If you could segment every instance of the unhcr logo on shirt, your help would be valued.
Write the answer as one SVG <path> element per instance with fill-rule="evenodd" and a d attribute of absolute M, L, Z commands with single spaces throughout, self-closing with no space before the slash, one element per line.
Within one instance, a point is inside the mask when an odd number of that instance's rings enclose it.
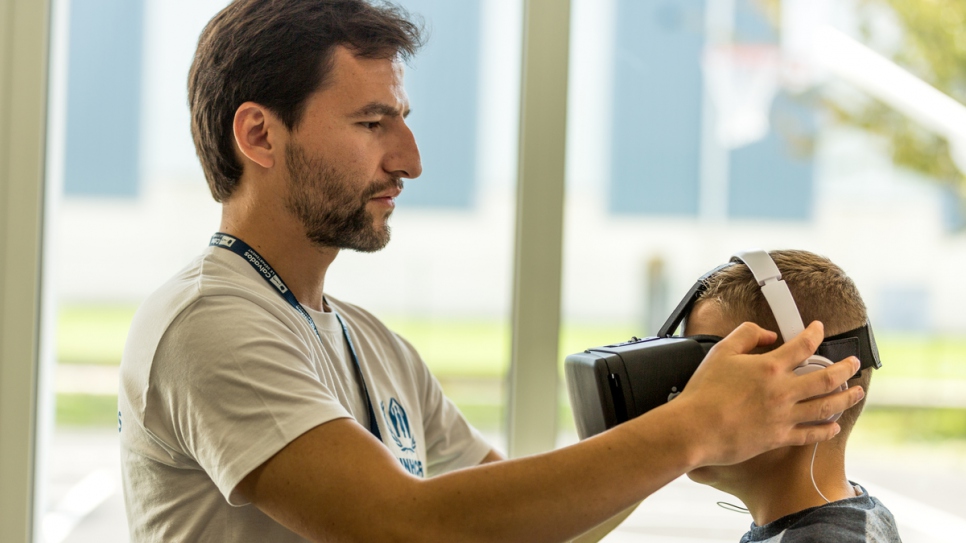
<path fill-rule="evenodd" d="M 380 402 L 384 417 L 393 439 L 397 446 L 404 452 L 415 452 L 416 445 L 405 410 L 395 398 L 391 398 L 388 409 L 388 411 L 384 402 Z"/>
<path fill-rule="evenodd" d="M 411 428 L 407 413 L 403 407 L 396 398 L 391 398 L 387 409 L 385 402 L 380 402 L 381 410 L 390 434 L 397 447 L 404 453 L 415 454 L 417 444 Z M 422 462 L 417 458 L 398 458 L 403 467 L 411 474 L 420 477 L 425 476 Z"/>

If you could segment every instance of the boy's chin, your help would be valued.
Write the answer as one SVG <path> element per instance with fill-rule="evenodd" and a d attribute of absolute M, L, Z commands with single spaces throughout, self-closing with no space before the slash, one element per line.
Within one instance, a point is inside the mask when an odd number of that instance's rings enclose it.
<path fill-rule="evenodd" d="M 717 468 L 713 466 L 706 466 L 690 471 L 685 475 L 693 481 L 702 484 L 712 486 L 717 482 L 718 478 Z"/>

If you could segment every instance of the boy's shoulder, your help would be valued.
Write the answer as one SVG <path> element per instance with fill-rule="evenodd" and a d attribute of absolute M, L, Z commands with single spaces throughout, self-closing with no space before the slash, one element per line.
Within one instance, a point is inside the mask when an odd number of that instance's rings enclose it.
<path fill-rule="evenodd" d="M 752 525 L 751 529 L 741 538 L 741 543 L 823 543 L 827 542 L 844 543 L 901 543 L 894 518 L 889 510 L 877 499 L 869 495 L 865 488 L 855 485 L 860 493 L 855 497 L 804 510 L 781 518 L 763 526 Z"/>

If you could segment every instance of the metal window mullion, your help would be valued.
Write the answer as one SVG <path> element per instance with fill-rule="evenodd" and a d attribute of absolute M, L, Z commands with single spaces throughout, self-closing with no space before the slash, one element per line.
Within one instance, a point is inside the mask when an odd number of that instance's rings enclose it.
<path fill-rule="evenodd" d="M 570 0 L 524 0 L 524 19 L 519 141 L 516 234 L 514 269 L 511 364 L 509 374 L 508 447 L 511 458 L 553 450 L 556 438 L 559 325 L 560 321 L 567 94 L 569 52 Z"/>
<path fill-rule="evenodd" d="M 36 388 L 39 333 L 45 137 L 47 58 L 49 27 L 49 0 L 0 0 L 0 156 L 0 524 L 3 541 L 28 542 L 34 538 L 34 484 Z"/>

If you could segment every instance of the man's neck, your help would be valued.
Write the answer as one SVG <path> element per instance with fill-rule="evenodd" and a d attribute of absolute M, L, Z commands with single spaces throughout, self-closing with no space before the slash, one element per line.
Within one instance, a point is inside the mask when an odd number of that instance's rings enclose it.
<path fill-rule="evenodd" d="M 726 490 L 741 499 L 753 517 L 755 524 L 761 526 L 806 509 L 827 504 L 825 497 L 831 502 L 852 497 L 856 494 L 845 476 L 843 452 L 836 447 L 826 444 L 819 444 L 814 465 L 814 484 L 809 470 L 814 445 L 794 448 L 784 460 L 769 466 L 758 466 L 755 473 L 744 474 L 735 486 Z"/>
<path fill-rule="evenodd" d="M 224 203 L 220 231 L 239 238 L 256 250 L 275 270 L 302 305 L 317 311 L 327 311 L 323 298 L 325 273 L 339 252 L 338 248 L 319 247 L 309 241 L 301 224 L 287 212 L 263 213 L 248 207 L 240 209 Z"/>

